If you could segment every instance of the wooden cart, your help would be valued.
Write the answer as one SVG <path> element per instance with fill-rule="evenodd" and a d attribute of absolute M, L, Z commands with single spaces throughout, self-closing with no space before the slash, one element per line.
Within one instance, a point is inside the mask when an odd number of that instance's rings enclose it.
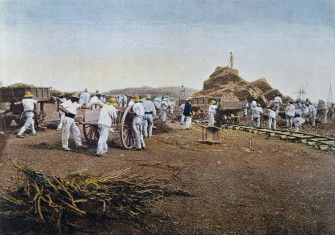
<path fill-rule="evenodd" d="M 46 118 L 46 114 L 44 110 L 44 104 L 50 101 L 51 97 L 51 93 L 50 88 L 41 87 L 35 88 L 18 87 L 16 88 L 0 88 L 0 103 L 4 109 L 0 115 L 0 128 L 4 130 L 8 130 L 13 120 L 19 127 L 24 123 L 23 110 L 22 99 L 25 93 L 29 91 L 34 95 L 34 99 L 38 100 L 38 104 L 37 109 L 35 112 L 35 123 L 37 126 L 42 124 Z"/>
<path fill-rule="evenodd" d="M 120 140 L 122 147 L 126 149 L 130 149 L 134 148 L 135 144 L 134 139 L 134 134 L 132 126 L 133 120 L 135 115 L 132 111 L 132 107 L 117 107 L 118 112 L 116 120 L 113 120 L 112 127 L 111 136 L 115 136 Z M 85 110 L 84 117 L 82 124 L 84 137 L 89 145 L 97 144 L 99 137 L 99 131 L 97 122 L 99 115 L 99 109 L 94 109 L 92 110 Z"/>

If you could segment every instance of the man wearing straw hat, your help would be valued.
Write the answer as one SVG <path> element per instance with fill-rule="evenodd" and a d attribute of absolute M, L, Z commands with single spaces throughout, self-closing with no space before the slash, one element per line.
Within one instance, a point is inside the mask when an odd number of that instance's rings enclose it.
<path fill-rule="evenodd" d="M 33 96 L 33 94 L 29 91 L 25 93 L 22 100 L 22 103 L 24 111 L 22 114 L 26 119 L 24 124 L 20 130 L 17 135 L 18 137 L 23 138 L 23 136 L 24 132 L 28 129 L 30 129 L 32 133 L 32 135 L 36 135 L 36 133 L 34 125 L 35 120 L 34 119 L 34 110 L 36 109 L 36 105 L 38 101 L 32 98 Z"/>
<path fill-rule="evenodd" d="M 102 95 L 100 91 L 98 90 L 96 90 L 96 92 L 94 96 L 92 97 L 91 98 L 88 103 L 88 104 L 91 108 L 95 109 L 99 107 L 98 105 L 94 105 L 92 106 L 91 104 L 99 102 L 97 101 L 102 101 L 100 100 Z"/>
<path fill-rule="evenodd" d="M 101 109 L 99 115 L 98 125 L 99 131 L 99 138 L 96 152 L 97 156 L 100 156 L 107 153 L 108 149 L 108 145 L 107 142 L 110 129 L 112 125 L 112 119 L 116 119 L 117 117 L 117 109 L 113 106 L 118 106 L 118 105 L 115 98 L 110 98 L 107 103 L 105 103 L 101 101 L 100 100 L 94 103 L 90 104 L 87 108 L 89 108 L 93 105 L 97 105 L 101 107 Z"/>
<path fill-rule="evenodd" d="M 77 102 L 79 102 L 79 97 L 76 91 L 71 94 L 71 98 L 60 105 L 60 110 L 61 110 L 65 113 L 65 117 L 63 121 L 62 134 L 62 148 L 66 151 L 71 151 L 71 150 L 68 146 L 68 142 L 71 130 L 74 137 L 75 143 L 77 147 L 87 147 L 82 145 L 80 130 L 76 124 L 75 121 L 75 117 L 77 113 L 77 109 L 83 106 Z"/>
<path fill-rule="evenodd" d="M 143 104 L 145 111 L 144 118 L 143 116 L 144 122 L 144 138 L 149 138 L 152 136 L 152 132 L 154 121 L 155 116 L 156 118 L 156 109 L 154 104 L 152 100 L 151 101 L 151 97 L 148 93 L 143 100 Z"/>
<path fill-rule="evenodd" d="M 59 105 L 60 105 L 66 101 L 67 101 L 65 97 L 65 93 L 64 92 L 60 92 L 58 98 L 58 109 L 60 120 L 59 124 L 57 128 L 57 131 L 62 129 L 63 125 L 63 121 L 65 117 L 65 113 L 61 110 L 59 109 Z"/>
<path fill-rule="evenodd" d="M 133 120 L 132 126 L 135 134 L 135 138 L 136 148 L 138 150 L 144 149 L 145 147 L 145 145 L 143 135 L 143 118 L 145 113 L 145 109 L 141 100 L 139 96 L 140 95 L 134 95 L 133 99 L 134 103 L 132 106 L 132 109 L 133 111 L 136 115 L 134 119 Z"/>
<path fill-rule="evenodd" d="M 208 111 L 209 118 L 208 122 L 208 126 L 214 126 L 215 122 L 215 118 L 216 112 L 218 105 L 217 107 L 216 102 L 215 100 L 211 100 L 210 103 L 210 105 Z"/>

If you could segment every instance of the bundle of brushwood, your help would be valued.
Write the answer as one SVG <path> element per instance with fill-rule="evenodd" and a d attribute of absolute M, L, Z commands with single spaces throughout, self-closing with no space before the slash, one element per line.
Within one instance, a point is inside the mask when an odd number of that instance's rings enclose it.
<path fill-rule="evenodd" d="M 124 221 L 135 226 L 146 226 L 142 221 L 142 217 L 150 213 L 150 203 L 163 197 L 174 196 L 191 196 L 187 193 L 179 190 L 170 190 L 156 184 L 145 184 L 133 181 L 131 177 L 124 174 L 125 170 L 99 177 L 95 177 L 79 172 L 70 174 L 62 178 L 46 174 L 14 163 L 18 171 L 21 183 L 13 190 L 0 193 L 0 219 L 7 224 L 15 224 L 15 229 L 22 232 L 32 231 L 60 232 L 88 231 L 89 228 L 108 220 Z"/>

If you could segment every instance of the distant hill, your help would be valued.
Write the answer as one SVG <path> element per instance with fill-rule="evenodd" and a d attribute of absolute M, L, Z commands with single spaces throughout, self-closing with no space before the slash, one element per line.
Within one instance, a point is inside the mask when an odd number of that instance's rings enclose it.
<path fill-rule="evenodd" d="M 154 88 L 146 86 L 142 86 L 144 87 L 137 88 L 133 88 L 117 89 L 107 92 L 107 94 L 114 95 L 124 94 L 129 95 L 139 94 L 140 95 L 151 94 L 149 95 L 156 96 L 167 95 L 173 97 L 179 97 L 181 93 L 181 87 L 160 87 Z M 185 96 L 187 97 L 198 91 L 195 89 L 189 88 L 185 88 Z"/>

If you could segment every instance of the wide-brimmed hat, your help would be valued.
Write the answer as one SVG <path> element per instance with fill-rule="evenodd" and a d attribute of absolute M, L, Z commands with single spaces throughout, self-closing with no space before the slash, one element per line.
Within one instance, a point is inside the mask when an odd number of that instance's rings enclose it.
<path fill-rule="evenodd" d="M 60 97 L 65 96 L 65 93 L 63 92 L 59 92 L 58 96 Z"/>
<path fill-rule="evenodd" d="M 101 94 L 100 90 L 96 90 L 96 95 L 101 95 Z"/>
<path fill-rule="evenodd" d="M 24 95 L 23 97 L 25 98 L 29 98 L 33 97 L 33 94 L 29 91 L 27 91 Z"/>
<path fill-rule="evenodd" d="M 141 99 L 139 95 L 134 95 L 133 97 L 133 101 L 136 102 L 142 101 L 141 100 Z"/>
<path fill-rule="evenodd" d="M 192 100 L 192 97 L 187 97 L 186 100 L 188 101 Z"/>
<path fill-rule="evenodd" d="M 151 99 L 152 98 L 150 94 L 146 94 L 145 97 L 147 99 Z"/>
<path fill-rule="evenodd" d="M 117 99 L 113 97 L 109 99 L 107 103 L 110 104 L 114 106 L 118 106 L 118 104 L 116 100 Z"/>
<path fill-rule="evenodd" d="M 211 100 L 210 103 L 211 104 L 216 104 L 216 101 L 215 100 Z"/>
<path fill-rule="evenodd" d="M 72 92 L 70 97 L 73 98 L 79 98 L 78 93 L 76 92 Z"/>

